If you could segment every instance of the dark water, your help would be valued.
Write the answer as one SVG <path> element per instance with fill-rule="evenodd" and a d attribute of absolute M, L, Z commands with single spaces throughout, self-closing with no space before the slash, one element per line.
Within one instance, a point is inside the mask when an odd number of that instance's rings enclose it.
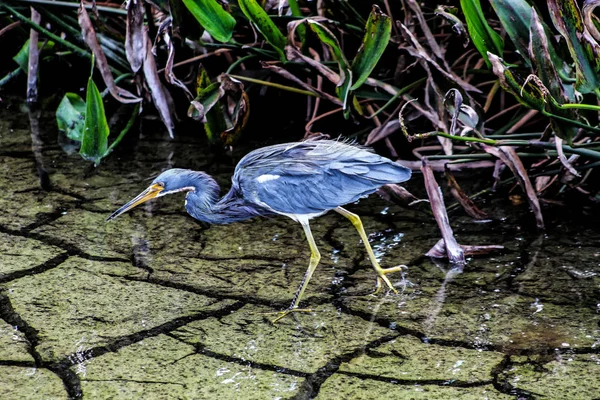
<path fill-rule="evenodd" d="M 311 224 L 323 258 L 307 290 L 304 305 L 315 310 L 313 314 L 299 314 L 272 326 L 266 313 L 287 308 L 308 264 L 309 251 L 300 226 L 282 217 L 211 227 L 199 224 L 185 214 L 182 195 L 157 200 L 106 224 L 105 217 L 148 185 L 150 178 L 171 166 L 209 171 L 226 188 L 235 162 L 216 163 L 194 137 L 171 141 L 161 134 L 145 133 L 133 151 L 120 149 L 95 170 L 57 138 L 53 120 L 15 107 L 0 113 L 0 399 L 109 398 L 172 399 L 306 399 L 316 397 L 320 399 L 587 399 L 600 398 L 600 229 L 558 213 L 548 217 L 549 229 L 543 234 L 532 229 L 533 219 L 524 206 L 513 206 L 493 196 L 482 207 L 497 219 L 488 223 L 474 223 L 457 211 L 450 216 L 460 244 L 504 244 L 505 252 L 472 259 L 462 274 L 422 256 L 439 239 L 436 223 L 425 213 L 396 206 L 375 197 L 348 207 L 361 216 L 382 266 L 409 265 L 406 274 L 389 275 L 401 294 L 371 294 L 376 280 L 355 230 L 341 215 L 327 214 Z M 422 182 L 418 174 L 406 187 L 419 193 Z M 159 122 L 144 121 L 146 133 Z M 233 157 L 239 159 L 246 151 L 238 148 Z"/>

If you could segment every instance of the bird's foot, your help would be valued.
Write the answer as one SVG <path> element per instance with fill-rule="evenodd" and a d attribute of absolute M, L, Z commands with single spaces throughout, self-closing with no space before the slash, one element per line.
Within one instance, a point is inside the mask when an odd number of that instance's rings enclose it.
<path fill-rule="evenodd" d="M 283 311 L 265 313 L 268 314 L 276 314 L 277 316 L 276 318 L 271 321 L 271 323 L 275 324 L 276 323 L 283 318 L 292 313 L 297 312 L 309 313 L 314 311 L 312 309 L 308 309 L 294 308 L 291 307 Z"/>
<path fill-rule="evenodd" d="M 400 265 L 385 269 L 381 268 L 377 270 L 378 276 L 375 290 L 373 294 L 376 294 L 380 292 L 383 286 L 384 281 L 388 288 L 392 290 L 396 295 L 399 292 L 394 288 L 392 284 L 386 275 L 390 273 L 401 272 L 402 270 L 408 268 L 404 265 Z"/>

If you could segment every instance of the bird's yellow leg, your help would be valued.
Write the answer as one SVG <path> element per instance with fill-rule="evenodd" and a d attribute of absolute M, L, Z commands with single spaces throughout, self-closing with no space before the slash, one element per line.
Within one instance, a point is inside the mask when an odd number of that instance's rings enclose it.
<path fill-rule="evenodd" d="M 372 265 L 378 275 L 377 278 L 375 293 L 377 293 L 381 290 L 383 281 L 394 293 L 398 293 L 389 280 L 386 275 L 390 273 L 402 271 L 403 266 L 400 266 L 384 269 L 380 266 L 371 247 L 359 216 L 341 207 L 337 207 L 335 211 L 347 218 L 351 222 L 358 232 L 362 240 L 367 252 Z"/>
<path fill-rule="evenodd" d="M 302 282 L 296 294 L 292 303 L 288 309 L 277 313 L 279 315 L 271 323 L 275 323 L 289 314 L 293 312 L 310 312 L 313 310 L 307 309 L 299 309 L 298 306 L 306 288 L 321 258 L 320 253 L 316 245 L 313 235 L 312 235 L 308 221 L 301 221 L 301 223 L 311 250 L 311 255 L 309 265 Z"/>

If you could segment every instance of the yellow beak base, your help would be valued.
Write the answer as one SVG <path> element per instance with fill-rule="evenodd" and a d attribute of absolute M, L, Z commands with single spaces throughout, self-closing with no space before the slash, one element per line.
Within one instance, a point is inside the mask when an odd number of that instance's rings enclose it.
<path fill-rule="evenodd" d="M 106 221 L 109 221 L 128 211 L 141 204 L 156 197 L 163 191 L 164 187 L 159 184 L 153 184 L 133 199 L 109 216 Z"/>

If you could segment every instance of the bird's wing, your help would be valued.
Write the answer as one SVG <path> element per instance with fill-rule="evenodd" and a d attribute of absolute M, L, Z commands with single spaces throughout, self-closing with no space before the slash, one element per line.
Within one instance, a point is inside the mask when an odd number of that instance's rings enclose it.
<path fill-rule="evenodd" d="M 364 149 L 338 142 L 322 141 L 320 142 L 304 142 L 297 144 L 271 146 L 250 154 L 242 160 L 236 169 L 234 180 L 246 199 L 262 206 L 266 206 L 276 212 L 287 214 L 311 214 L 320 213 L 357 200 L 362 197 L 372 193 L 379 187 L 387 183 L 399 182 L 407 179 L 399 179 L 397 175 L 398 165 Z"/>

